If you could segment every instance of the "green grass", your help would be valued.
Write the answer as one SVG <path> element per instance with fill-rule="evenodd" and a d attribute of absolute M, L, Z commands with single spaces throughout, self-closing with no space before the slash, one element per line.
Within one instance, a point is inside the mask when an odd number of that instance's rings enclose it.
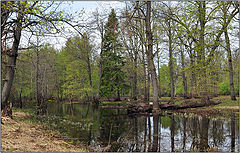
<path fill-rule="evenodd" d="M 129 104 L 129 102 L 123 101 L 119 102 L 102 102 L 101 101 L 100 106 L 127 106 L 125 105 Z"/>
<path fill-rule="evenodd" d="M 223 102 L 220 104 L 209 107 L 209 109 L 213 109 L 214 108 L 223 110 L 224 108 L 227 111 L 231 110 L 235 110 L 236 111 L 239 107 L 239 98 L 238 96 L 236 101 L 231 100 L 231 97 L 229 96 L 218 96 L 220 97 L 216 97 L 211 100 L 213 100 Z M 184 103 L 186 101 L 181 97 L 176 97 L 174 100 L 174 101 L 176 105 L 180 105 Z M 166 100 L 170 100 L 170 97 L 163 97 L 159 99 L 162 101 Z M 197 102 L 201 102 L 200 98 L 199 100 L 196 100 Z M 208 109 L 208 107 L 207 107 L 204 109 Z M 164 103 L 163 101 L 162 103 Z"/>
<path fill-rule="evenodd" d="M 218 105 L 216 105 L 216 107 L 225 106 L 239 106 L 239 102 L 237 101 L 230 101 L 228 102 L 224 102 Z"/>
<path fill-rule="evenodd" d="M 222 103 L 215 106 L 216 107 L 228 107 L 239 106 L 239 100 L 238 96 L 236 101 L 231 100 L 231 97 L 229 96 L 221 96 L 213 98 L 213 100 L 218 100 L 222 102 Z"/>
<path fill-rule="evenodd" d="M 172 98 L 170 97 L 163 97 L 159 98 L 159 100 L 170 100 Z"/>
<path fill-rule="evenodd" d="M 30 114 L 31 115 L 35 113 L 35 109 L 31 108 L 17 108 L 13 107 L 13 111 L 20 112 L 18 111 L 23 112 Z"/>
<path fill-rule="evenodd" d="M 175 104 L 178 105 L 180 105 L 184 103 L 184 101 L 180 100 L 176 101 L 175 99 Z"/>
<path fill-rule="evenodd" d="M 105 102 L 101 102 L 101 104 L 117 104 L 128 103 L 125 101 L 115 102 L 103 101 Z"/>
<path fill-rule="evenodd" d="M 212 98 L 215 100 L 221 100 L 225 102 L 234 101 L 230 99 L 232 98 L 229 96 L 219 96 L 217 97 Z M 239 97 L 236 97 L 238 102 L 239 98 Z"/>
<path fill-rule="evenodd" d="M 175 97 L 174 100 L 174 104 L 176 105 L 180 105 L 184 103 L 185 103 L 185 101 L 183 97 Z M 171 99 L 171 97 L 163 97 L 159 98 L 159 101 L 163 104 L 169 103 L 169 102 Z"/>

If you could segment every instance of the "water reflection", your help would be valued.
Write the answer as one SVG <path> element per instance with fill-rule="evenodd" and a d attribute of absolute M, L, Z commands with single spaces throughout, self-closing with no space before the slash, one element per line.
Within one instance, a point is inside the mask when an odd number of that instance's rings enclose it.
<path fill-rule="evenodd" d="M 214 152 L 216 151 L 239 152 L 238 138 L 239 132 L 239 124 L 238 119 L 234 115 L 229 119 L 215 119 L 197 116 L 172 115 L 162 116 L 154 114 L 131 116 L 127 115 L 127 112 L 123 110 L 105 109 L 101 109 L 100 107 L 89 104 L 71 104 L 73 105 L 65 104 L 55 104 L 57 103 L 48 105 L 48 115 L 54 117 L 49 124 L 60 131 L 66 134 L 67 138 L 73 138 L 74 141 L 82 141 L 94 148 L 100 151 L 108 151 L 119 152 L 123 151 L 134 152 L 168 152 L 199 151 L 210 151 Z"/>

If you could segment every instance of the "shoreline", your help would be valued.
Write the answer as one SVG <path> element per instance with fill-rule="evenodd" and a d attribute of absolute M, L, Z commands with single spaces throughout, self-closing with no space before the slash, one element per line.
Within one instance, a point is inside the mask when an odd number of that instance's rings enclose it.
<path fill-rule="evenodd" d="M 233 116 L 234 113 L 236 117 L 237 115 L 238 117 L 239 111 L 239 110 L 238 106 L 234 107 L 229 107 L 225 108 L 221 107 L 217 108 L 213 106 L 207 106 L 209 107 L 195 108 L 189 108 L 175 111 L 181 113 L 192 113 L 198 115 L 210 117 L 220 117 L 220 116 L 222 117 L 229 118 Z"/>
<path fill-rule="evenodd" d="M 45 126 L 38 123 L 34 123 L 31 116 L 29 114 L 22 111 L 13 111 L 13 119 L 12 119 L 8 117 L 2 117 L 2 122 L 5 124 L 1 124 L 1 151 L 8 152 L 60 152 L 58 151 L 65 152 L 92 152 L 95 150 L 92 150 L 82 145 L 80 145 L 72 144 L 63 140 L 64 139 L 58 132 L 54 130 L 50 130 Z"/>
<path fill-rule="evenodd" d="M 96 150 L 91 149 L 87 146 L 83 144 L 74 144 L 68 141 L 56 130 L 49 130 L 48 126 L 44 124 L 37 122 L 31 114 L 33 114 L 27 109 L 13 109 L 13 119 L 6 117 L 1 117 L 3 124 L 1 124 L 1 131 L 2 137 L 1 150 L 7 152 L 59 152 L 57 151 L 66 152 L 95 152 Z M 185 113 L 189 115 L 191 114 L 204 116 L 209 117 L 214 117 L 227 118 L 236 117 L 237 120 L 239 115 L 239 110 L 238 101 L 232 101 L 227 97 L 221 97 L 214 100 L 221 100 L 222 103 L 217 105 L 201 107 L 197 108 L 190 108 L 175 110 L 166 110 L 162 112 L 167 113 Z"/>

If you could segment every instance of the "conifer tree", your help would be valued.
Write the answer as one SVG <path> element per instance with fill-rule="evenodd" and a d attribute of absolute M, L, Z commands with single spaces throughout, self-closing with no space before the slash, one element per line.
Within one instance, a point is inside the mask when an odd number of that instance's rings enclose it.
<path fill-rule="evenodd" d="M 119 41 L 119 34 L 118 19 L 116 18 L 116 14 L 113 8 L 108 18 L 108 21 L 105 26 L 105 31 L 103 43 L 102 62 L 102 72 L 103 70 L 102 78 L 101 91 L 100 89 L 101 95 L 102 96 L 110 97 L 116 95 L 118 95 L 117 96 L 116 100 L 119 101 L 120 99 L 120 94 L 124 87 L 126 86 L 124 82 L 125 74 L 122 69 L 124 65 L 124 60 L 122 56 L 121 55 L 121 44 Z"/>

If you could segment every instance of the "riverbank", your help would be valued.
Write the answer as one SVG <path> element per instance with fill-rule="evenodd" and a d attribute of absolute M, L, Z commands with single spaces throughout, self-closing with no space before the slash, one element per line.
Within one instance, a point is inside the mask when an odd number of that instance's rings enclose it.
<path fill-rule="evenodd" d="M 161 97 L 159 100 L 162 110 L 160 113 L 165 112 L 178 113 L 176 112 L 185 113 L 192 113 L 197 115 L 210 116 L 216 117 L 217 116 L 226 117 L 230 117 L 234 114 L 239 116 L 239 101 L 238 96 L 236 101 L 231 100 L 231 96 L 218 96 L 220 97 L 215 97 L 211 99 L 212 105 L 205 106 L 201 106 L 201 99 L 185 99 L 182 97 L 175 97 L 173 103 L 169 104 L 171 101 L 170 97 Z M 152 102 L 136 101 L 131 101 L 129 102 L 123 101 L 119 102 L 102 102 L 100 106 L 104 109 L 129 109 L 133 103 L 137 107 L 143 107 L 144 104 L 146 104 L 146 108 L 149 108 L 147 107 L 149 103 L 152 104 Z M 136 109 L 136 110 L 135 114 L 140 113 L 141 113 L 140 109 Z"/>
<path fill-rule="evenodd" d="M 13 119 L 11 119 L 7 117 L 2 117 L 2 122 L 5 124 L 1 124 L 1 151 L 12 152 L 60 152 L 58 151 L 65 152 L 87 152 L 91 151 L 92 152 L 94 150 L 90 150 L 84 146 L 71 144 L 72 143 L 65 142 L 58 132 L 51 130 L 49 130 L 46 126 L 33 122 L 32 118 L 28 113 L 18 110 L 14 110 L 13 113 Z"/>
<path fill-rule="evenodd" d="M 238 115 L 239 115 L 239 101 L 238 97 L 236 101 L 231 100 L 230 96 L 220 96 L 212 99 L 212 100 L 216 101 L 220 101 L 221 103 L 217 105 L 203 107 L 195 108 L 190 108 L 179 110 L 176 112 L 188 113 L 192 113 L 205 116 L 216 116 L 231 117 L 233 114 Z"/>
<path fill-rule="evenodd" d="M 38 122 L 30 110 L 26 109 L 13 109 L 13 119 L 2 117 L 2 122 L 5 123 L 1 125 L 2 140 L 2 146 L 1 144 L 2 151 L 13 152 L 53 152 L 57 151 L 66 152 L 86 152 L 90 151 L 92 152 L 95 150 L 91 150 L 84 145 L 69 143 L 61 134 L 56 131 L 50 130 L 48 126 L 45 126 Z M 70 116 L 66 116 L 71 112 L 66 112 L 71 109 L 69 105 L 64 105 L 69 108 L 67 110 L 65 107 L 65 113 L 67 120 L 56 120 L 56 118 L 53 118 L 51 124 L 53 126 L 67 127 L 67 132 L 73 130 L 80 128 L 85 128 L 88 130 L 79 131 L 74 134 L 69 137 L 72 138 L 78 133 L 77 139 L 85 136 L 86 140 L 90 140 L 88 135 L 92 135 L 92 127 L 98 127 L 99 121 L 95 119 L 97 115 L 102 114 L 95 110 L 95 116 L 93 111 L 91 115 L 87 117 L 89 110 L 90 105 L 86 105 L 85 110 L 83 105 L 76 105 L 74 112 L 75 116 L 71 113 Z M 192 115 L 192 114 L 217 117 L 232 117 L 233 114 L 238 115 L 239 111 L 238 101 L 231 101 L 230 96 L 221 96 L 212 99 L 215 101 L 221 101 L 221 104 L 211 106 L 195 108 L 191 108 L 171 111 L 171 113 L 184 113 Z M 107 113 L 101 116 L 107 120 L 101 123 L 105 125 L 103 127 L 109 127 L 110 120 L 108 119 L 112 118 L 115 111 L 103 111 Z M 78 121 L 79 121 L 84 119 L 86 124 L 91 126 L 85 126 L 79 127 Z M 125 103 L 127 102 L 111 102 L 103 103 L 100 105 L 108 105 Z M 184 99 L 176 98 L 175 103 L 180 105 L 184 103 Z M 71 121 L 72 118 L 77 116 L 78 120 L 75 120 L 74 124 L 64 121 Z M 86 114 L 84 118 L 76 115 L 86 111 Z M 166 101 L 168 97 L 165 97 L 160 100 Z M 118 116 L 121 115 L 121 111 L 114 115 Z M 170 115 L 167 113 L 171 110 L 166 110 L 166 115 Z M 74 126 L 78 128 L 69 129 L 70 127 L 74 127 Z M 58 125 L 59 121 L 63 124 Z M 127 113 L 124 119 L 128 117 Z M 62 110 L 60 106 L 58 110 Z M 53 105 L 54 109 L 57 106 Z M 107 140 L 109 139 L 107 136 Z"/>

